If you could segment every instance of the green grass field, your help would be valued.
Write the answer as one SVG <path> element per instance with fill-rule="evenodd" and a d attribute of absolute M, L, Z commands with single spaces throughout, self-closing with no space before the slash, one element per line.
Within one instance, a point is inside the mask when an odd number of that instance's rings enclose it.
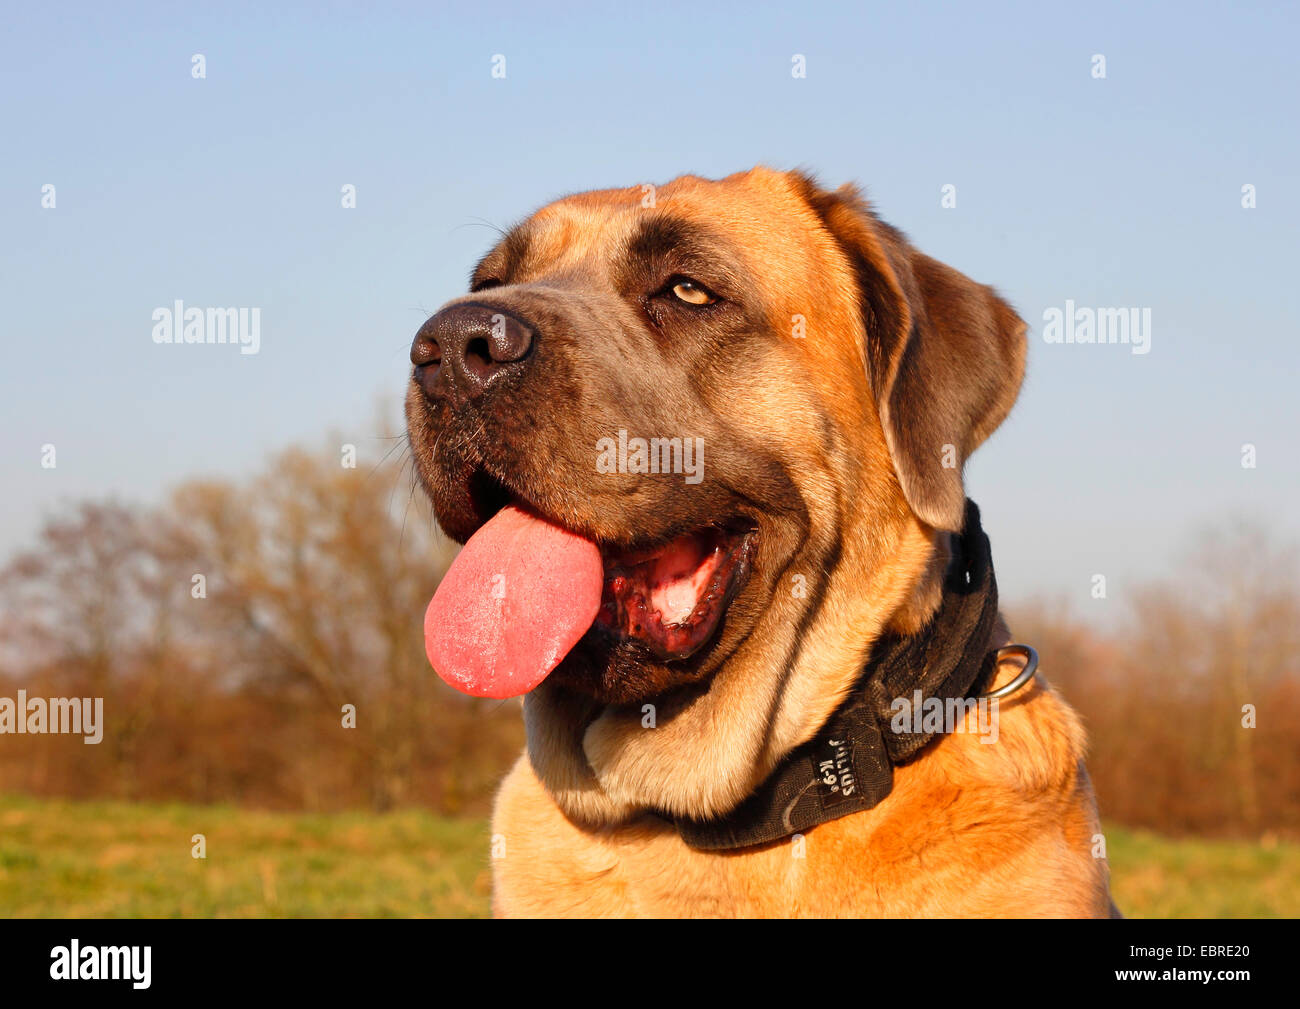
<path fill-rule="evenodd" d="M 420 810 L 385 814 L 271 814 L 222 807 L 57 801 L 0 796 L 0 917 L 474 917 L 488 914 L 490 885 L 486 823 L 478 820 L 448 820 Z M 1115 900 L 1128 917 L 1251 917 L 1300 915 L 1300 845 L 1163 839 L 1155 835 L 1111 829 L 1107 832 Z M 191 858 L 191 837 L 198 832 L 206 836 L 207 859 Z"/>

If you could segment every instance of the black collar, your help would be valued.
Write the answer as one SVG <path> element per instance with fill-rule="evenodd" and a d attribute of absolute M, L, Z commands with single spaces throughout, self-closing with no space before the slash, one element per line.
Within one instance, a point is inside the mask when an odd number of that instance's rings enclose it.
<path fill-rule="evenodd" d="M 690 847 L 705 850 L 733 849 L 772 842 L 809 829 L 821 823 L 876 806 L 892 791 L 893 765 L 908 761 L 939 733 L 935 731 L 893 731 L 891 724 L 899 710 L 896 698 L 942 699 L 965 698 L 988 682 L 996 662 L 989 645 L 997 615 L 997 591 L 988 539 L 981 528 L 978 507 L 968 498 L 962 534 L 954 539 L 954 555 L 946 573 L 941 606 L 925 628 L 911 637 L 884 636 L 873 646 L 862 675 L 851 693 L 812 740 L 791 752 L 753 794 L 725 816 L 707 821 L 675 820 L 680 835 Z"/>

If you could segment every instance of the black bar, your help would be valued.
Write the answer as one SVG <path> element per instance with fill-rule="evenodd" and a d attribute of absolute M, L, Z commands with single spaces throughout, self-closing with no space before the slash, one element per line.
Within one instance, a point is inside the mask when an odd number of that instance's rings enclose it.
<path fill-rule="evenodd" d="M 684 924 L 620 925 L 589 932 L 589 925 L 447 921 L 40 920 L 0 922 L 0 981 L 7 1000 L 21 994 L 91 1001 L 119 991 L 129 997 L 234 996 L 291 991 L 296 997 L 392 994 L 413 988 L 433 999 L 492 994 L 497 985 L 533 983 L 550 998 L 565 992 L 593 994 L 592 980 L 609 978 L 611 999 L 646 985 L 679 991 L 690 976 L 707 978 L 707 988 L 768 984 L 773 969 L 822 970 L 840 978 L 835 990 L 850 995 L 856 978 L 876 997 L 892 988 L 903 994 L 1021 990 L 1026 983 L 1047 985 L 1038 995 L 1161 988 L 1206 990 L 1226 996 L 1261 982 L 1290 989 L 1295 965 L 1282 965 L 1281 931 L 1293 926 L 1270 921 L 966 922 L 845 921 L 828 923 Z M 143 947 L 149 947 L 149 987 L 136 990 L 133 980 L 52 979 L 51 967 L 68 961 L 74 939 L 84 961 L 88 947 L 140 947 L 135 966 L 143 967 Z M 1123 971 L 1154 971 L 1152 979 L 1119 979 Z M 1193 971 L 1211 973 L 1211 979 L 1179 977 Z M 1217 977 L 1222 972 L 1246 972 L 1246 977 Z M 126 963 L 113 953 L 106 964 Z M 101 964 L 98 950 L 88 960 Z"/>

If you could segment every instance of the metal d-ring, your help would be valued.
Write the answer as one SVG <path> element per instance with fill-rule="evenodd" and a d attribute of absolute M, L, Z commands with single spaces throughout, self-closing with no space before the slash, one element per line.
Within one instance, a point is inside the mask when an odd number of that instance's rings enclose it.
<path fill-rule="evenodd" d="M 999 699 L 1009 696 L 1024 687 L 1035 675 L 1038 664 L 1038 655 L 1033 647 L 1022 644 L 1011 644 L 998 649 L 995 655 L 995 670 L 1006 654 L 1021 654 L 1025 660 L 1025 665 L 1017 676 L 1010 682 L 994 690 L 978 695 L 976 699 Z"/>

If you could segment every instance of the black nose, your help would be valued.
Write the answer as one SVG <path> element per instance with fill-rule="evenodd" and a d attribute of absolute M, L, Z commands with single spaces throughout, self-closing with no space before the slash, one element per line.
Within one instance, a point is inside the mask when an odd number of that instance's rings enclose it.
<path fill-rule="evenodd" d="M 482 395 L 491 383 L 510 370 L 522 367 L 532 347 L 534 332 L 525 322 L 499 308 L 467 302 L 444 309 L 429 319 L 416 335 L 411 351 L 416 380 L 429 397 L 448 394 L 475 397 Z"/>

